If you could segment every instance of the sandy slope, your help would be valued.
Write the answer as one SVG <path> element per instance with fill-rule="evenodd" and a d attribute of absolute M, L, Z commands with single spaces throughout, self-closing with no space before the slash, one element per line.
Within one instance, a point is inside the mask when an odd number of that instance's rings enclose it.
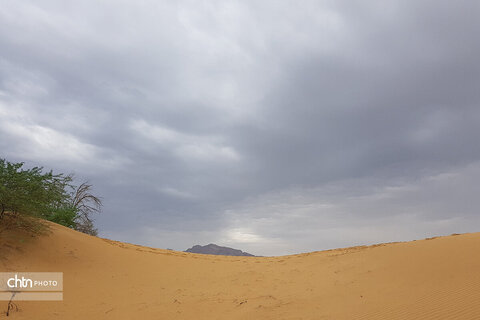
<path fill-rule="evenodd" d="M 10 240 L 1 242 L 0 271 L 64 271 L 65 297 L 64 302 L 19 302 L 20 312 L 15 313 L 8 319 L 256 319 L 480 319 L 480 234 L 469 234 L 403 243 L 396 243 L 366 247 L 359 247 L 272 258 L 226 257 L 197 255 L 138 246 L 91 237 L 60 226 L 54 226 L 50 235 L 27 241 Z M 6 309 L 6 302 L 0 302 L 0 312 Z"/>

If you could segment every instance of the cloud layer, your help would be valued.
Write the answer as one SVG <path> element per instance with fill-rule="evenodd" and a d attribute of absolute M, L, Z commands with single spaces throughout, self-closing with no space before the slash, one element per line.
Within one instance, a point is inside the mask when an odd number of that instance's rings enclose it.
<path fill-rule="evenodd" d="M 90 180 L 104 199 L 104 213 L 96 219 L 103 237 L 181 250 L 193 245 L 214 242 L 263 255 L 282 254 L 383 241 L 395 241 L 456 232 L 478 231 L 478 202 L 480 155 L 477 138 L 480 134 L 480 63 L 480 43 L 478 39 L 480 5 L 474 2 L 389 1 L 303 1 L 301 6 L 289 1 L 141 1 L 84 1 L 73 4 L 56 1 L 6 1 L 0 7 L 0 147 L 5 158 L 66 172 L 74 171 L 78 177 Z"/>

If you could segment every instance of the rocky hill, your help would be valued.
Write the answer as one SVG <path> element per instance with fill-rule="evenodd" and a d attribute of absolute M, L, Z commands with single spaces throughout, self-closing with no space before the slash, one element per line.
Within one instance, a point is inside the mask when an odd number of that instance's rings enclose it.
<path fill-rule="evenodd" d="M 193 246 L 193 247 L 186 250 L 184 251 L 186 252 L 204 254 L 218 255 L 233 256 L 255 256 L 251 254 L 244 252 L 240 250 L 227 247 L 219 246 L 215 244 L 209 244 L 204 246 L 198 245 Z"/>

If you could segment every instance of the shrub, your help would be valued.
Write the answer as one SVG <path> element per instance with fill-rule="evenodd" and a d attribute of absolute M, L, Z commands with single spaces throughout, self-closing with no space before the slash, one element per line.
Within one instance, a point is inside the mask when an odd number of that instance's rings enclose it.
<path fill-rule="evenodd" d="M 54 222 L 73 229 L 76 229 L 76 225 L 77 225 L 75 221 L 77 217 L 77 213 L 75 208 L 71 207 L 62 207 L 53 210 L 50 215 L 47 216 L 47 220 Z"/>
<path fill-rule="evenodd" d="M 42 167 L 35 167 L 31 169 L 23 169 L 24 163 L 10 163 L 4 159 L 0 159 L 0 221 L 2 220 L 6 211 L 11 212 L 13 216 L 22 215 L 42 218 L 88 234 L 96 235 L 98 231 L 94 228 L 91 214 L 100 212 L 102 204 L 101 199 L 91 193 L 92 186 L 86 182 L 77 187 L 72 184 L 73 175 L 55 174 L 51 171 L 44 173 Z"/>
<path fill-rule="evenodd" d="M 6 211 L 10 211 L 15 214 L 24 214 L 41 217 L 46 217 L 51 213 L 52 209 L 60 207 L 69 200 L 68 188 L 70 187 L 71 177 L 60 174 L 55 175 L 51 172 L 43 173 L 43 167 L 35 167 L 31 169 L 23 169 L 24 163 L 12 163 L 0 158 L 0 219 Z"/>

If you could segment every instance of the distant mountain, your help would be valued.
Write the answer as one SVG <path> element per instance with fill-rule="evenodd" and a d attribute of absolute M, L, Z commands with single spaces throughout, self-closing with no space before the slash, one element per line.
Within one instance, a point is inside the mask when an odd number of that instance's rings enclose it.
<path fill-rule="evenodd" d="M 254 255 L 235 249 L 232 248 L 219 246 L 215 244 L 209 244 L 204 246 L 198 245 L 193 246 L 193 247 L 186 250 L 184 251 L 186 252 L 204 254 L 218 255 L 235 256 L 254 256 Z"/>

